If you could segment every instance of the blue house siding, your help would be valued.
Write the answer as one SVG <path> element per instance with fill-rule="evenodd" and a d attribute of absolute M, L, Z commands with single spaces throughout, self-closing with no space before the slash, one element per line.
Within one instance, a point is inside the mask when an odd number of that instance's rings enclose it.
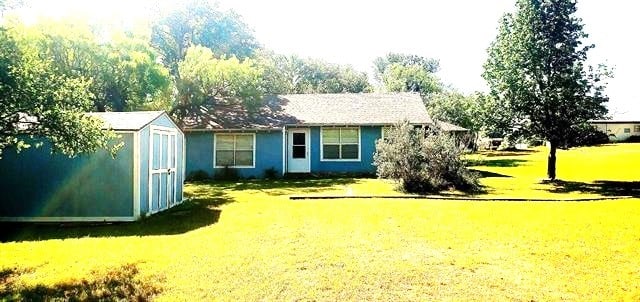
<path fill-rule="evenodd" d="M 133 217 L 133 211 L 133 133 L 119 133 L 124 144 L 114 159 L 105 151 L 99 151 L 95 153 L 71 158 L 58 154 L 50 155 L 50 145 L 46 143 L 43 147 L 24 150 L 18 154 L 9 149 L 4 152 L 0 164 L 0 188 L 2 195 L 0 205 L 0 217 L 23 217 L 27 218 L 50 217 Z"/>
<path fill-rule="evenodd" d="M 214 172 L 213 165 L 213 158 L 214 136 L 212 132 L 185 132 L 186 156 L 186 175 L 188 176 L 192 173 L 198 171 L 203 171 L 212 176 Z"/>
<path fill-rule="evenodd" d="M 283 147 L 282 134 L 281 130 L 274 130 L 270 131 L 259 131 L 253 132 L 255 135 L 255 162 L 253 168 L 235 168 L 239 176 L 244 177 L 254 177 L 258 178 L 263 177 L 266 169 L 274 168 L 280 176 L 282 173 Z M 215 132 L 186 132 L 186 156 L 187 160 L 186 167 L 186 171 L 187 175 L 196 171 L 201 170 L 212 176 L 217 173 L 221 173 L 223 169 L 219 168 L 214 168 L 214 149 Z M 247 133 L 246 131 L 241 133 Z"/>
<path fill-rule="evenodd" d="M 375 173 L 375 166 L 372 165 L 373 161 L 373 156 L 375 152 L 375 144 L 377 140 L 381 138 L 381 126 L 362 126 L 360 129 L 360 161 L 322 161 L 320 151 L 322 147 L 320 138 L 321 134 L 321 127 L 311 127 L 311 173 Z"/>

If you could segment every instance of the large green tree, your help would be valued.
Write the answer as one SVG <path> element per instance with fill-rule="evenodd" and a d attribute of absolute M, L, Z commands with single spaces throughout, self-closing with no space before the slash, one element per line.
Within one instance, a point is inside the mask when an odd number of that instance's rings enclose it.
<path fill-rule="evenodd" d="M 258 56 L 258 62 L 264 70 L 265 92 L 274 94 L 293 93 L 355 93 L 372 91 L 372 87 L 369 82 L 366 73 L 357 71 L 350 66 L 329 63 L 321 60 L 308 58 L 301 58 L 294 55 L 288 56 L 271 53 L 267 51 L 262 51 Z"/>
<path fill-rule="evenodd" d="M 388 53 L 387 55 L 374 59 L 374 76 L 378 81 L 382 81 L 382 77 L 389 66 L 393 64 L 398 64 L 402 66 L 417 66 L 421 69 L 428 73 L 436 73 L 439 69 L 439 62 L 437 59 L 429 58 L 411 54 L 395 53 Z"/>
<path fill-rule="evenodd" d="M 398 92 L 415 92 L 420 93 L 424 98 L 431 94 L 442 90 L 442 86 L 438 78 L 432 73 L 417 65 L 410 65 L 406 66 L 399 63 L 393 63 L 387 67 L 382 77 L 382 81 L 387 91 Z"/>
<path fill-rule="evenodd" d="M 516 114 L 515 122 L 530 134 L 546 140 L 550 143 L 547 172 L 548 179 L 556 180 L 556 151 L 559 145 L 568 140 L 572 132 L 567 130 L 590 119 L 601 117 L 607 112 L 605 104 L 609 100 L 604 93 L 605 84 L 603 80 L 609 75 L 605 69 L 594 69 L 585 65 L 588 50 L 594 45 L 583 45 L 582 40 L 587 37 L 580 19 L 576 17 L 576 0 L 518 0 L 515 12 L 504 16 L 501 21 L 498 34 L 488 51 L 489 57 L 485 65 L 484 77 L 487 81 L 494 97 L 502 102 Z"/>
<path fill-rule="evenodd" d="M 129 33 L 115 33 L 110 36 L 108 42 L 101 42 L 96 30 L 80 20 L 68 21 L 42 21 L 32 26 L 15 25 L 25 43 L 31 44 L 41 58 L 51 58 L 51 67 L 56 74 L 72 77 L 79 77 L 89 80 L 88 90 L 93 104 L 91 111 L 127 111 L 145 109 L 155 102 L 160 102 L 170 97 L 171 83 L 168 70 L 156 61 L 157 55 L 145 37 L 139 37 Z"/>
<path fill-rule="evenodd" d="M 55 73 L 53 58 L 41 58 L 38 48 L 22 39 L 14 37 L 19 33 L 14 29 L 0 28 L 0 155 L 7 147 L 13 147 L 16 151 L 33 146 L 31 137 L 46 137 L 51 143 L 53 152 L 59 152 L 72 156 L 86 152 L 92 152 L 102 148 L 108 148 L 112 151 L 118 149 L 108 143 L 114 136 L 114 132 L 101 130 L 102 122 L 83 113 L 92 107 L 91 96 L 87 89 L 90 84 L 88 79 Z"/>
<path fill-rule="evenodd" d="M 172 76 L 180 78 L 178 67 L 179 63 L 185 56 L 188 48 L 195 45 L 200 45 L 211 49 L 216 57 L 227 56 L 235 56 L 241 59 L 252 56 L 259 46 L 250 28 L 245 24 L 240 16 L 232 11 L 224 12 L 214 5 L 207 1 L 193 1 L 188 2 L 179 9 L 171 12 L 153 24 L 151 39 L 153 45 L 161 52 L 163 63 L 171 70 Z"/>
<path fill-rule="evenodd" d="M 417 92 L 426 98 L 431 94 L 442 90 L 442 86 L 435 74 L 439 69 L 439 61 L 435 59 L 415 55 L 396 53 L 390 53 L 384 56 L 374 59 L 374 77 L 387 91 L 398 92 Z"/>
<path fill-rule="evenodd" d="M 225 58 L 216 58 L 210 49 L 202 46 L 193 46 L 186 50 L 185 58 L 181 60 L 178 66 L 181 76 L 177 81 L 178 96 L 171 113 L 181 121 L 185 118 L 197 114 L 202 114 L 201 110 L 221 104 L 233 102 L 240 104 L 249 110 L 256 109 L 260 104 L 263 92 L 261 88 L 261 81 L 262 71 L 252 60 L 248 59 L 241 61 L 235 57 Z"/>

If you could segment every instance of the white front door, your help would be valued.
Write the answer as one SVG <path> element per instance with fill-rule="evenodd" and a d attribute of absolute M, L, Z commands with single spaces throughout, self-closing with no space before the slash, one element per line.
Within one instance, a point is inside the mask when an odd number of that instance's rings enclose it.
<path fill-rule="evenodd" d="M 309 150 L 310 134 L 309 129 L 288 129 L 288 150 L 287 171 L 291 173 L 306 173 L 310 172 L 310 148 Z"/>

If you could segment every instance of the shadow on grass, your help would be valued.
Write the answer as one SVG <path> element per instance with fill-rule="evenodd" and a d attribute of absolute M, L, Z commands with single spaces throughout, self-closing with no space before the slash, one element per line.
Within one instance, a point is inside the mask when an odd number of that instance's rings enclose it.
<path fill-rule="evenodd" d="M 497 167 L 517 167 L 529 161 L 528 160 L 516 159 L 482 159 L 478 160 L 468 160 L 468 166 L 476 166 Z"/>
<path fill-rule="evenodd" d="M 39 284 L 27 287 L 15 281 L 20 275 L 33 271 L 17 269 L 6 269 L 0 272 L 5 277 L 0 277 L 0 301 L 147 301 L 152 300 L 154 296 L 161 292 L 160 288 L 148 281 L 144 282 L 137 277 L 139 272 L 137 266 L 133 264 L 127 264 L 112 270 L 105 274 L 94 272 L 90 274 L 92 280 L 84 280 L 56 284 L 52 286 Z M 164 278 L 153 278 L 161 280 Z"/>
<path fill-rule="evenodd" d="M 628 196 L 640 198 L 640 181 L 617 181 L 597 180 L 592 183 L 569 181 L 555 180 L 557 181 L 545 181 L 541 183 L 550 184 L 553 186 L 547 191 L 554 193 L 570 193 L 574 192 L 596 194 L 604 196 Z"/>
<path fill-rule="evenodd" d="M 512 150 L 506 151 L 483 151 L 477 152 L 487 157 L 498 157 L 517 156 L 523 156 L 532 154 L 537 152 L 539 151 L 531 150 Z"/>
<path fill-rule="evenodd" d="M 0 242 L 13 241 L 33 241 L 38 240 L 95 237 L 139 236 L 158 235 L 173 235 L 185 233 L 196 229 L 208 226 L 217 222 L 221 213 L 220 206 L 234 200 L 219 190 L 209 189 L 206 185 L 194 192 L 189 200 L 168 210 L 134 222 L 114 223 L 0 223 Z"/>
<path fill-rule="evenodd" d="M 357 183 L 357 178 L 347 178 L 343 177 L 337 178 L 314 178 L 308 177 L 296 176 L 292 178 L 273 180 L 264 180 L 260 179 L 252 180 L 245 180 L 233 182 L 229 181 L 217 182 L 219 181 L 207 182 L 199 182 L 194 184 L 207 187 L 211 190 L 221 191 L 226 190 L 238 191 L 247 190 L 253 190 L 260 191 L 271 196 L 278 196 L 294 194 L 299 194 L 318 193 L 329 190 L 336 187 Z"/>
<path fill-rule="evenodd" d="M 513 178 L 513 177 L 509 175 L 492 172 L 480 170 L 472 169 L 469 170 L 476 173 L 478 173 L 479 177 L 482 178 Z"/>

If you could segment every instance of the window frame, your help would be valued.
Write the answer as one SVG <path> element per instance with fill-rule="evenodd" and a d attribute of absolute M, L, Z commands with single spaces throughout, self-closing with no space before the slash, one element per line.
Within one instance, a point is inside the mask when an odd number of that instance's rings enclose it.
<path fill-rule="evenodd" d="M 389 130 L 390 132 L 391 126 L 382 126 L 381 129 L 381 139 L 383 139 L 384 140 L 386 136 L 385 133 L 385 129 L 387 133 Z"/>
<path fill-rule="evenodd" d="M 640 125 L 634 125 L 634 132 L 639 133 L 640 133 Z"/>
<path fill-rule="evenodd" d="M 623 128 L 623 132 L 624 134 L 628 134 L 632 133 L 631 130 L 631 128 Z"/>
<path fill-rule="evenodd" d="M 214 168 L 218 169 L 221 168 L 256 168 L 256 133 L 226 133 L 214 133 L 213 164 Z M 218 136 L 234 136 L 234 146 L 233 150 L 234 156 L 234 165 L 230 166 L 219 166 L 217 163 L 217 148 Z M 238 151 L 249 151 L 248 149 L 244 149 L 238 150 L 236 147 L 237 143 L 236 142 L 236 136 L 252 136 L 252 165 L 248 166 L 249 165 L 235 165 L 235 153 Z M 231 151 L 230 149 L 225 151 Z"/>
<path fill-rule="evenodd" d="M 361 149 L 362 145 L 361 134 L 361 127 L 357 126 L 344 126 L 340 127 L 320 127 L 320 162 L 361 162 Z M 353 145 L 352 143 L 348 143 L 342 144 L 342 129 L 357 130 L 357 147 L 358 153 L 357 158 L 349 159 L 342 159 L 342 145 Z M 338 150 L 339 154 L 339 158 L 335 159 L 324 159 L 324 147 L 323 134 L 325 129 L 330 130 L 339 130 L 339 138 L 340 142 L 337 144 L 333 143 L 329 143 L 326 145 L 335 145 L 339 146 Z"/>

